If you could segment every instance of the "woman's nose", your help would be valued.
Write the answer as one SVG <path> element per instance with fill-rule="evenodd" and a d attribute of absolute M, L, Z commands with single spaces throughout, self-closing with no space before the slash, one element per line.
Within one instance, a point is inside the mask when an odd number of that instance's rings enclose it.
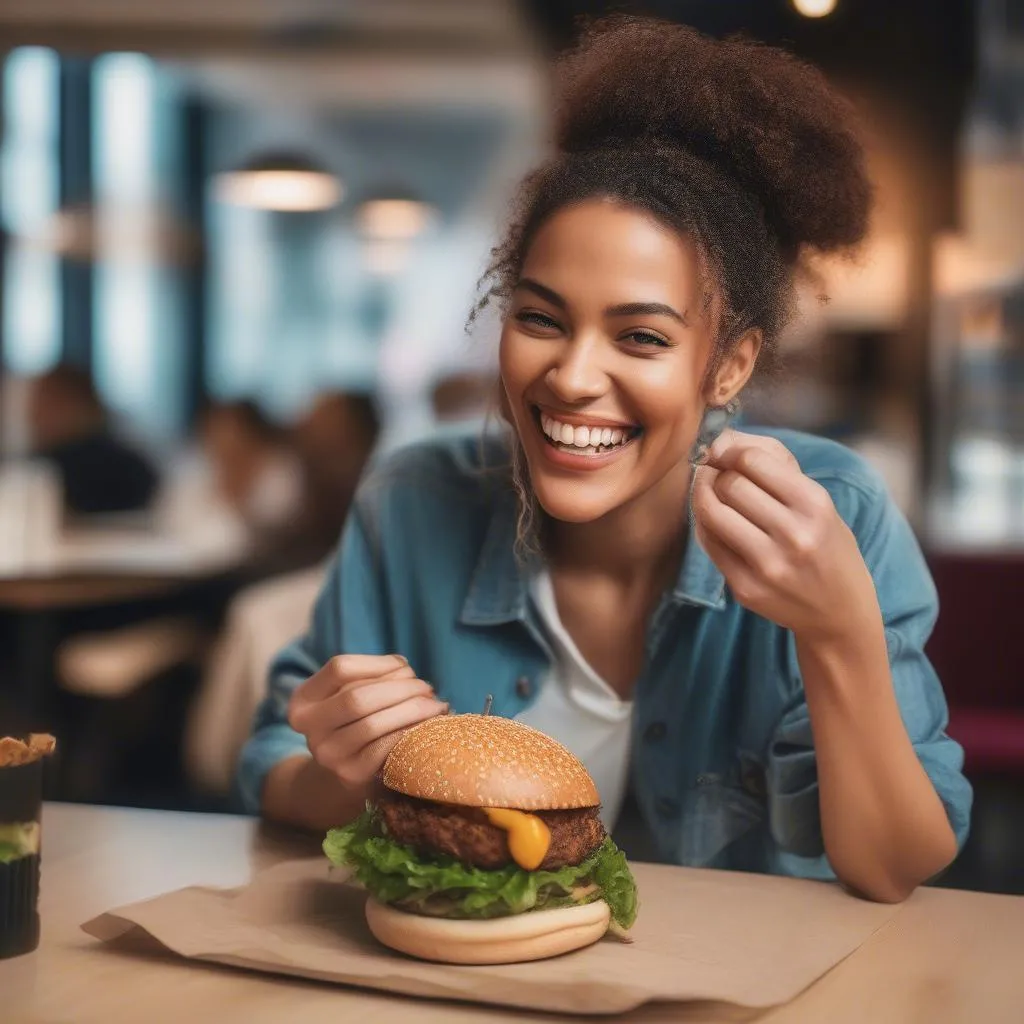
<path fill-rule="evenodd" d="M 598 397 L 604 393 L 607 387 L 607 375 L 600 363 L 599 347 L 592 342 L 580 340 L 567 343 L 561 349 L 555 362 L 545 376 L 546 383 L 556 397 L 567 404 L 577 403 Z"/>

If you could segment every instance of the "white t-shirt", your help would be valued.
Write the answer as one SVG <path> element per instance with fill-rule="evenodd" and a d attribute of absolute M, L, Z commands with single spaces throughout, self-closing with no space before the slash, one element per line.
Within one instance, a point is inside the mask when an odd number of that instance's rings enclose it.
<path fill-rule="evenodd" d="M 551 577 L 543 570 L 531 582 L 531 596 L 539 614 L 554 657 L 550 671 L 541 682 L 539 694 L 533 704 L 518 715 L 517 719 L 546 733 L 572 751 L 583 763 L 595 782 L 602 802 L 601 818 L 607 830 L 612 831 L 628 787 L 633 702 L 623 700 L 588 664 L 561 622 Z"/>

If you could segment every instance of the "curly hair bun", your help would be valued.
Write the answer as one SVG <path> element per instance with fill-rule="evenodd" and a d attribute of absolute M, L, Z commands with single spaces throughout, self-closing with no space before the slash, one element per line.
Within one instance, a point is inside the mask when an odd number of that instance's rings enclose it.
<path fill-rule="evenodd" d="M 646 18 L 616 16 L 592 23 L 576 47 L 560 60 L 556 141 L 561 151 L 572 154 L 611 149 L 636 149 L 647 144 L 684 149 L 706 161 L 757 198 L 780 245 L 793 253 L 806 246 L 826 253 L 859 243 L 867 230 L 872 193 L 852 106 L 832 89 L 821 72 L 781 50 L 748 40 L 715 40 L 689 27 Z"/>

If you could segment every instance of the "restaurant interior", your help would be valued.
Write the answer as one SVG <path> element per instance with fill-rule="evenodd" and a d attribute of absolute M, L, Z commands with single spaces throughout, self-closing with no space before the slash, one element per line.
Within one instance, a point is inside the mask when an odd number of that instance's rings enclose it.
<path fill-rule="evenodd" d="M 373 458 L 409 442 L 492 414 L 498 329 L 492 315 L 465 327 L 477 284 L 517 180 L 547 152 L 551 109 L 549 59 L 573 40 L 581 18 L 613 9 L 652 13 L 722 36 L 739 32 L 787 47 L 821 67 L 861 110 L 878 198 L 867 243 L 855 260 L 822 261 L 800 294 L 800 315 L 783 337 L 785 374 L 744 398 L 746 420 L 809 430 L 852 446 L 880 472 L 922 543 L 942 606 L 928 649 L 948 697 L 950 734 L 962 744 L 975 796 L 970 840 L 941 885 L 1024 895 L 1024 449 L 1024 0 L 671 0 L 610 4 L 572 0 L 380 0 L 334 3 L 323 0 L 1 0 L 0 98 L 0 732 L 49 731 L 59 739 L 45 783 L 50 801 L 237 815 L 232 773 L 275 652 L 302 631 L 358 481 Z"/>

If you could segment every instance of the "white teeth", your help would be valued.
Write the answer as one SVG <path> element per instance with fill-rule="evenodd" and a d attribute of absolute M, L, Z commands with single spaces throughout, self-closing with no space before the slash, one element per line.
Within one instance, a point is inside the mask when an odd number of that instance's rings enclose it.
<path fill-rule="evenodd" d="M 630 431 L 619 428 L 576 426 L 561 422 L 545 414 L 541 414 L 540 421 L 543 433 L 557 443 L 576 448 L 596 452 L 601 447 L 608 447 L 620 444 L 629 439 Z"/>

